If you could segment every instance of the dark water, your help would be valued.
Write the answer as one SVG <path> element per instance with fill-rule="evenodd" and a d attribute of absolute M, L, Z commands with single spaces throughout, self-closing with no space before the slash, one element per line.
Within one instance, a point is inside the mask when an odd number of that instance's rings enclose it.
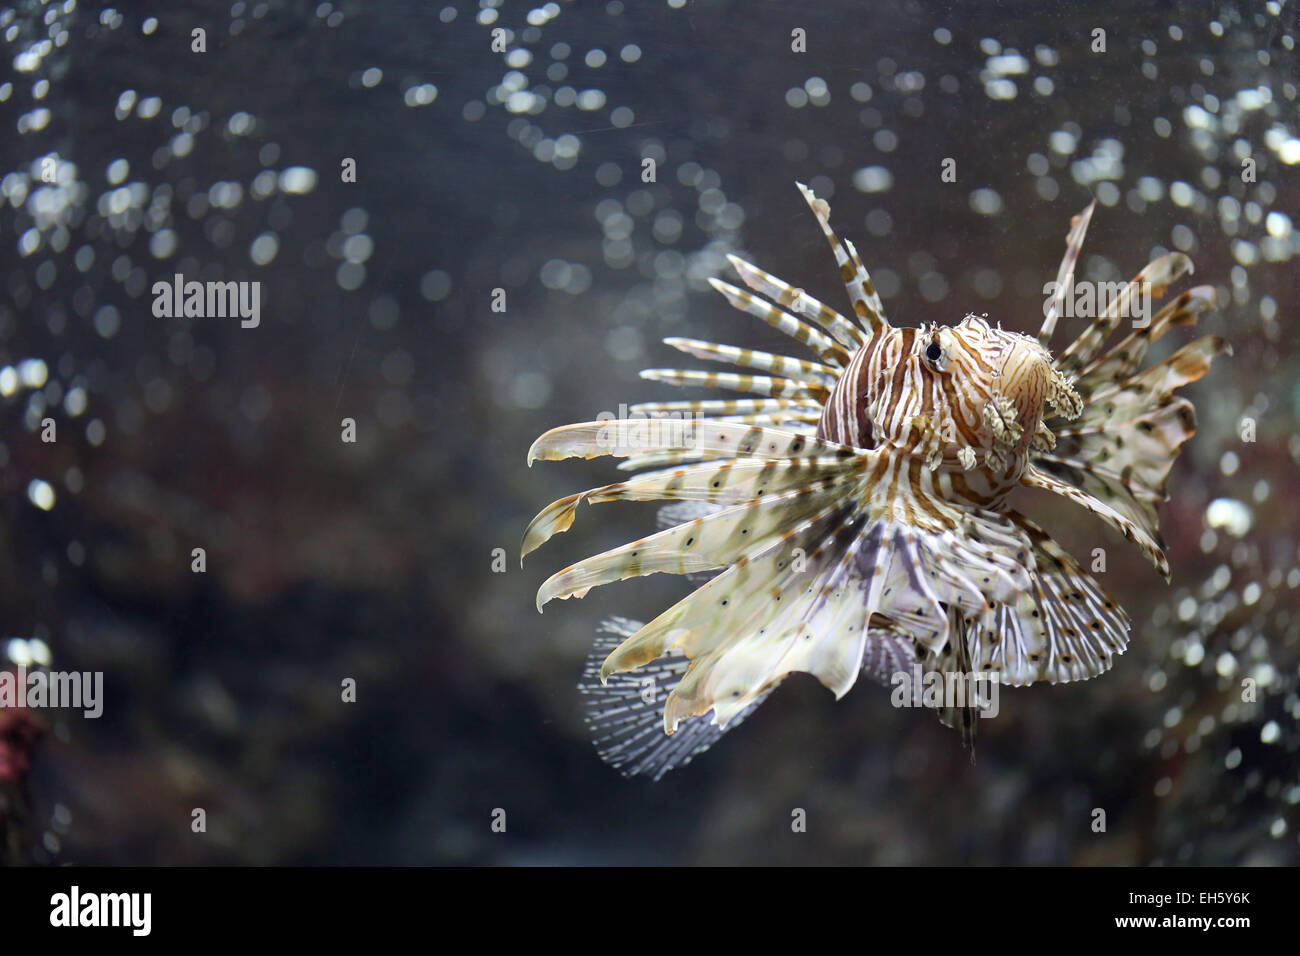
<path fill-rule="evenodd" d="M 0 711 L 0 856 L 8 863 L 393 863 L 738 862 L 1295 864 L 1300 834 L 1296 463 L 1300 458 L 1294 332 L 1300 153 L 1295 4 L 935 4 L 615 3 L 439 3 L 11 4 L 0 13 L 0 633 L 9 662 L 104 673 L 104 714 Z M 1007 691 L 998 720 L 983 723 L 976 766 L 931 715 L 890 708 L 887 690 L 863 682 L 838 704 L 812 679 L 794 679 L 714 750 L 658 784 L 624 780 L 599 762 L 586 739 L 575 682 L 598 621 L 615 612 L 645 619 L 686 592 L 678 581 L 636 580 L 536 613 L 532 595 L 551 570 L 644 533 L 654 516 L 632 505 L 592 520 L 517 566 L 525 522 L 549 500 L 613 478 L 603 463 L 524 466 L 527 445 L 544 429 L 668 393 L 635 372 L 670 363 L 665 334 L 782 347 L 780 335 L 732 312 L 707 286 L 733 250 L 840 307 L 834 266 L 793 182 L 810 182 L 864 257 L 895 323 L 954 322 L 974 310 L 1023 332 L 1036 329 L 1070 216 L 1099 198 L 1079 274 L 1118 281 L 1164 250 L 1186 251 L 1221 300 L 1200 331 L 1228 336 L 1236 352 L 1191 389 L 1201 427 L 1176 464 L 1161 519 L 1175 576 L 1166 587 L 1128 544 L 1065 504 L 1038 507 L 1074 554 L 1108 550 L 1103 586 L 1133 615 L 1133 644 L 1108 675 L 1082 684 Z M 261 282 L 261 319 L 156 317 L 153 286 L 173 277 Z M 795 808 L 807 811 L 807 833 L 790 832 Z M 1255 681 L 1257 701 L 1241 703 L 1241 679 Z M 1177 329 L 1157 358 L 1191 338 Z"/>

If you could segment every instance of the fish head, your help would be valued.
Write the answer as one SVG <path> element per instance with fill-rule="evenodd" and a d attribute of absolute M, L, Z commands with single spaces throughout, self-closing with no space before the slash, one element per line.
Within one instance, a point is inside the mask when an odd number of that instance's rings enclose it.
<path fill-rule="evenodd" d="M 1053 381 L 1057 377 L 1050 352 L 1034 338 L 992 326 L 980 316 L 968 315 L 953 330 L 952 337 L 958 342 L 951 363 L 953 372 L 972 393 L 987 394 L 991 400 L 1000 395 L 1015 407 L 1017 420 L 1023 430 L 1031 433 L 1044 416 L 1048 402 L 1057 391 Z"/>
<path fill-rule="evenodd" d="M 1050 352 L 1035 339 L 996 327 L 982 317 L 968 313 L 956 326 L 926 326 L 917 335 L 912 359 L 937 386 L 931 391 L 940 407 L 933 411 L 944 433 L 944 456 L 948 461 L 963 460 L 962 447 L 967 448 L 996 475 L 1014 479 L 1027 463 L 1028 452 L 1042 421 L 1057 409 L 1068 415 L 1079 399 L 1055 368 Z"/>

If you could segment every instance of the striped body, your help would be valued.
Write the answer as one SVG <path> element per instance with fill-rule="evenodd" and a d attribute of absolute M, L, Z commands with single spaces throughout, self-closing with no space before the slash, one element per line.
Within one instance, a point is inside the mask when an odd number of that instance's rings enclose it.
<path fill-rule="evenodd" d="M 596 421 L 551 430 L 535 442 L 528 460 L 609 455 L 625 459 L 620 469 L 651 471 L 556 501 L 532 520 L 523 540 L 524 555 L 571 526 L 578 504 L 630 500 L 673 502 L 661 510 L 661 531 L 562 570 L 541 585 L 537 607 L 627 577 L 666 572 L 705 582 L 651 622 L 612 621 L 599 641 L 582 688 L 592 699 L 589 716 L 602 756 L 627 772 L 660 774 L 685 762 L 746 716 L 789 672 L 810 672 L 840 697 L 864 674 L 883 682 L 915 663 L 933 672 L 982 675 L 1008 685 L 1088 679 L 1105 671 L 1128 644 L 1128 619 L 1092 578 L 1039 527 L 1007 505 L 1009 492 L 1021 485 L 1052 491 L 1087 509 L 1141 548 L 1160 572 L 1169 576 L 1155 509 L 1179 445 L 1195 432 L 1193 409 L 1172 391 L 1202 376 L 1226 343 L 1203 337 L 1147 370 L 1137 371 L 1149 345 L 1175 325 L 1189 325 L 1214 299 L 1207 285 L 1187 291 L 1102 355 L 1129 299 L 1146 286 L 1158 296 L 1192 264 L 1176 252 L 1151 262 L 1056 361 L 1047 348 L 1062 302 L 1057 296 L 1036 341 L 969 314 L 953 327 L 892 328 L 857 251 L 831 231 L 828 205 L 800 186 L 834 252 L 856 321 L 736 257 L 730 259 L 749 291 L 713 280 L 730 304 L 791 336 L 812 351 L 811 360 L 675 337 L 666 344 L 698 358 L 738 365 L 744 373 L 655 369 L 642 376 L 675 385 L 725 388 L 757 397 L 648 403 L 632 408 L 638 415 L 692 415 L 686 441 L 651 428 L 627 431 Z M 986 695 L 938 711 L 970 744 Z M 1069 287 L 1091 208 L 1073 220 L 1057 286 Z M 650 669 L 657 691 L 647 700 L 642 682 L 614 675 Z"/>
<path fill-rule="evenodd" d="M 919 456 L 940 473 L 932 481 L 940 487 L 932 497 L 982 506 L 996 506 L 1018 485 L 1027 465 L 1031 442 L 1049 404 L 1069 400 L 1069 387 L 1053 369 L 1049 352 L 1032 339 L 992 327 L 980 317 L 968 315 L 954 328 L 890 329 L 870 338 L 853 356 L 822 411 L 817 436 L 865 450 L 885 446 L 901 454 Z M 928 490 L 919 483 L 909 492 L 922 509 Z"/>

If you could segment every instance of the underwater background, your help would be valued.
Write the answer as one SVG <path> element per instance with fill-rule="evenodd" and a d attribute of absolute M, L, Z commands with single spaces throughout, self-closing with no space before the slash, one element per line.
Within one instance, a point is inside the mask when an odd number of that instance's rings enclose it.
<path fill-rule="evenodd" d="M 1295 300 L 1300 291 L 1300 124 L 1296 2 L 1249 3 L 591 2 L 278 2 L 97 4 L 0 2 L 0 667 L 103 672 L 103 713 L 0 709 L 0 861 L 10 864 L 1295 864 L 1300 856 L 1300 567 Z M 1079 278 L 1123 281 L 1161 251 L 1185 251 L 1220 298 L 1197 331 L 1226 336 L 1235 350 L 1189 389 L 1200 427 L 1175 464 L 1161 515 L 1174 579 L 1167 587 L 1133 547 L 1075 506 L 1027 494 L 1024 506 L 1080 559 L 1104 548 L 1103 587 L 1133 618 L 1130 648 L 1106 675 L 1084 683 L 1004 690 L 999 718 L 980 722 L 976 764 L 930 713 L 891 707 L 888 688 L 862 681 L 839 703 L 809 676 L 796 677 L 711 751 L 657 783 L 619 777 L 592 750 L 576 685 L 599 622 L 614 614 L 646 620 L 691 588 L 662 574 L 536 611 L 536 587 L 560 566 L 653 529 L 649 506 L 614 508 L 518 564 L 523 527 L 550 500 L 619 476 L 607 460 L 525 466 L 527 447 L 543 430 L 647 399 L 685 397 L 636 375 L 669 359 L 664 335 L 779 347 L 780 334 L 732 313 L 707 284 L 733 252 L 842 308 L 834 262 L 794 182 L 830 201 L 839 233 L 856 244 L 896 324 L 955 323 L 970 310 L 1019 332 L 1037 330 L 1071 217 L 1097 198 Z M 151 287 L 173 277 L 261 282 L 261 319 L 156 317 Z M 1178 329 L 1152 350 L 1159 360 L 1192 337 Z M 1083 327 L 1064 318 L 1056 346 Z"/>

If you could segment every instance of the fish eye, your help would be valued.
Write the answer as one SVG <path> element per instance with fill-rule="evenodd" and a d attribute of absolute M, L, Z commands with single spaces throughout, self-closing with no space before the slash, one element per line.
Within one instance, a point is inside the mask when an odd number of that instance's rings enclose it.
<path fill-rule="evenodd" d="M 933 364 L 938 362 L 942 355 L 942 349 L 937 341 L 932 341 L 926 349 L 925 356 L 928 361 Z"/>

